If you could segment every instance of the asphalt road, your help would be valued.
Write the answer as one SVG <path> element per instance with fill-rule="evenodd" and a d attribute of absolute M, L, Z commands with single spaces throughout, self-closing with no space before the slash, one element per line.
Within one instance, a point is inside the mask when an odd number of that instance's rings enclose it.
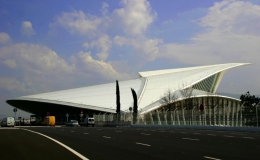
<path fill-rule="evenodd" d="M 29 129 L 47 135 L 59 141 L 75 150 L 89 159 L 93 160 L 112 159 L 110 160 L 121 159 L 136 159 L 134 160 L 143 159 L 158 159 L 209 159 L 259 159 L 260 145 L 260 134 L 256 133 L 217 131 L 173 129 L 161 128 L 137 128 L 125 127 L 119 128 L 75 127 L 44 127 L 32 128 L 28 128 Z M 34 136 L 41 140 L 40 136 L 30 132 L 18 128 L 17 132 L 21 132 L 21 137 L 26 137 L 26 143 L 36 142 Z M 46 152 L 43 148 L 33 152 L 27 152 L 30 154 L 42 154 L 47 153 L 52 156 L 51 151 Z M 56 146 L 53 148 L 63 148 L 46 139 L 51 143 L 50 146 Z M 67 157 L 64 159 L 78 159 L 78 157 Z M 25 133 L 31 136 L 24 136 Z M 41 146 L 47 149 L 49 147 Z M 66 153 L 70 153 L 68 150 Z"/>

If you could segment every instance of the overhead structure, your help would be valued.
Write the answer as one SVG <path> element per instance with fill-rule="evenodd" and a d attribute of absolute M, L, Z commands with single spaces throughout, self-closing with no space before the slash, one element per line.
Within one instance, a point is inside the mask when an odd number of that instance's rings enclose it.
<path fill-rule="evenodd" d="M 194 95 L 197 97 L 215 93 L 226 71 L 232 68 L 249 64 L 247 63 L 228 63 L 226 64 L 222 64 L 185 68 L 169 69 L 143 72 L 139 72 L 140 77 L 132 80 L 124 81 L 119 81 L 120 91 L 121 112 L 129 111 L 129 107 L 133 107 L 133 100 L 131 90 L 132 87 L 136 92 L 138 99 L 138 108 L 140 114 L 144 114 L 160 107 L 161 105 L 160 101 L 166 90 L 169 89 L 177 94 L 181 90 L 189 88 L 194 88 Z M 42 115 L 48 112 L 55 115 L 55 114 L 64 115 L 67 113 L 74 114 L 78 114 L 81 109 L 86 113 L 91 114 L 106 113 L 116 113 L 116 83 L 109 83 L 100 85 L 65 90 L 39 94 L 24 96 L 13 99 L 7 100 L 7 103 L 22 110 L 35 114 Z M 178 97 L 181 101 L 182 98 L 180 94 Z"/>

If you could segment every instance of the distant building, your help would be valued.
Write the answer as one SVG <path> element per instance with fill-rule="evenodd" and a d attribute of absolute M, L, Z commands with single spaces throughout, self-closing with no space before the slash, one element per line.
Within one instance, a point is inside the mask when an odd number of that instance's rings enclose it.
<path fill-rule="evenodd" d="M 170 89 L 177 97 L 176 101 L 181 101 L 186 98 L 179 91 L 186 89 L 193 89 L 192 97 L 197 98 L 198 108 L 201 102 L 206 106 L 209 105 L 206 98 L 209 97 L 218 97 L 238 104 L 239 100 L 234 98 L 218 95 L 216 95 L 216 91 L 220 83 L 225 72 L 229 69 L 240 66 L 247 65 L 247 63 L 228 63 L 226 64 L 222 64 L 203 66 L 184 68 L 139 72 L 140 78 L 126 81 L 119 81 L 120 93 L 121 112 L 129 112 L 129 107 L 133 107 L 133 99 L 131 91 L 131 87 L 135 90 L 138 98 L 138 113 L 142 116 L 162 108 L 161 99 L 165 92 Z M 11 100 L 7 100 L 7 103 L 24 111 L 43 116 L 48 112 L 52 115 L 66 119 L 65 115 L 68 114 L 72 117 L 78 118 L 82 110 L 84 115 L 92 115 L 116 113 L 116 79 L 114 83 L 105 84 L 85 87 L 59 91 L 19 97 Z M 230 105 L 228 101 L 227 104 L 221 104 L 224 105 Z"/>

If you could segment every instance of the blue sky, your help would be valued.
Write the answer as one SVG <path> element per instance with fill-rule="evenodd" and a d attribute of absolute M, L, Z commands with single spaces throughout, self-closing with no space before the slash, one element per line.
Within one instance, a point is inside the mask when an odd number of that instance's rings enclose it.
<path fill-rule="evenodd" d="M 218 1 L 212 0 L 177 0 L 173 1 L 169 0 L 160 1 L 156 0 L 128 0 L 116 1 L 84 0 L 70 1 L 52 0 L 39 1 L 31 0 L 25 1 L 15 0 L 11 1 L 1 0 L 0 6 L 0 114 L 13 115 L 12 108 L 5 103 L 6 100 L 21 96 L 104 83 L 126 80 L 138 77 L 137 71 L 144 71 L 226 63 L 240 62 L 253 63 L 251 65 L 230 70 L 224 77 L 218 89 L 219 93 L 227 93 L 242 94 L 248 91 L 258 95 L 260 90 L 259 76 L 260 70 L 259 58 L 260 50 L 260 2 L 256 0 L 239 1 L 233 0 Z M 18 111 L 23 116 L 29 115 Z"/>

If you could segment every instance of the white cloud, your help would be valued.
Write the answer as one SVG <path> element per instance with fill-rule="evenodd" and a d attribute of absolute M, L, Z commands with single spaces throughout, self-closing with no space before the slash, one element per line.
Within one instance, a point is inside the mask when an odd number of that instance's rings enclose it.
<path fill-rule="evenodd" d="M 260 6 L 254 5 L 248 2 L 238 1 L 224 1 L 217 3 L 215 3 L 213 7 L 209 8 L 207 15 L 201 19 L 200 25 L 205 29 L 204 31 L 191 38 L 191 43 L 183 44 L 174 43 L 162 45 L 160 47 L 160 53 L 157 57 L 163 57 L 179 61 L 182 63 L 187 64 L 201 65 L 212 64 L 236 62 L 244 62 L 253 63 L 253 65 L 239 71 L 233 73 L 237 74 L 229 78 L 241 79 L 241 72 L 243 73 L 243 77 L 253 77 L 258 76 L 260 65 L 258 61 L 260 50 L 259 42 L 260 42 L 259 26 L 260 22 Z M 233 85 L 232 91 L 237 91 L 239 93 L 246 88 L 237 86 L 243 82 L 236 82 L 237 85 L 231 84 L 235 81 L 231 81 L 225 84 L 220 89 L 221 91 L 231 93 L 226 89 Z M 259 89 L 259 81 L 255 78 L 247 79 L 247 82 L 243 83 L 246 87 L 252 88 L 252 92 L 257 93 Z"/>
<path fill-rule="evenodd" d="M 73 66 L 71 66 L 48 47 L 35 44 L 17 43 L 19 44 L 14 44 L 9 46 L 5 46 L 0 48 L 0 65 L 2 68 L 0 75 L 5 75 L 5 76 L 9 75 L 9 78 L 18 78 L 17 82 L 18 81 L 23 84 L 28 90 L 31 89 L 31 93 L 36 93 L 40 91 L 46 91 L 55 87 L 64 85 L 64 83 L 71 81 L 71 75 L 75 69 Z M 57 86 L 57 82 L 61 82 L 58 84 Z M 20 83 L 14 83 L 18 85 Z M 20 88 L 17 85 L 16 88 Z"/>
<path fill-rule="evenodd" d="M 153 39 L 149 39 L 145 37 L 133 38 L 129 38 L 117 36 L 115 36 L 114 39 L 114 43 L 120 46 L 126 45 L 134 47 L 134 48 L 138 54 L 138 56 L 139 58 L 144 57 L 142 58 L 143 62 L 148 61 L 154 60 L 159 54 L 159 47 L 158 47 L 163 41 L 160 39 L 155 38 Z"/>
<path fill-rule="evenodd" d="M 0 77 L 0 89 L 3 90 L 7 91 L 16 92 L 28 93 L 29 91 L 26 87 L 26 85 L 25 84 L 21 82 L 16 79 L 7 77 Z"/>
<path fill-rule="evenodd" d="M 108 12 L 109 5 L 107 3 L 103 2 L 102 5 L 102 7 L 100 11 L 102 12 L 103 16 L 106 16 Z"/>
<path fill-rule="evenodd" d="M 35 44 L 18 43 L 10 46 L 1 47 L 0 50 L 0 58 L 6 62 L 12 63 L 15 61 L 18 67 L 27 68 L 25 69 L 34 70 L 40 70 L 43 72 L 52 72 L 56 70 L 57 72 L 62 71 L 67 72 L 71 72 L 72 68 L 60 57 L 53 51 L 49 48 L 45 46 L 42 46 Z"/>
<path fill-rule="evenodd" d="M 119 22 L 121 22 L 123 26 L 122 26 L 124 30 L 127 34 L 134 35 L 138 35 L 142 34 L 153 21 L 156 16 L 156 13 L 151 13 L 151 7 L 149 2 L 145 0 L 122 0 L 121 3 L 124 7 L 124 8 L 114 10 L 114 13 L 117 17 Z"/>
<path fill-rule="evenodd" d="M 90 34 L 95 34 L 94 32 L 96 31 L 98 26 L 101 22 L 101 19 L 95 16 L 91 15 L 86 15 L 83 11 L 79 10 L 80 11 L 74 11 L 69 13 L 65 12 L 55 18 L 55 22 L 50 25 L 50 26 L 54 26 L 58 25 L 64 27 L 64 28 L 69 30 L 71 33 Z"/>
<path fill-rule="evenodd" d="M 30 37 L 31 36 L 35 34 L 35 32 L 32 26 L 32 23 L 28 21 L 23 21 L 21 27 L 21 32 L 22 34 Z"/>
<path fill-rule="evenodd" d="M 18 44 L 0 47 L 0 64 L 1 68 L 0 73 L 0 79 L 1 81 L 0 90 L 9 90 L 10 93 L 16 91 L 21 94 L 24 93 L 30 94 L 70 88 L 74 86 L 79 86 L 79 84 L 85 85 L 101 83 L 113 81 L 116 79 L 123 80 L 131 78 L 126 72 L 118 72 L 116 68 L 113 67 L 114 61 L 112 65 L 108 62 L 101 61 L 93 59 L 89 53 L 80 52 L 76 55 L 71 57 L 72 64 L 68 64 L 67 62 L 48 47 L 35 44 L 18 43 Z"/>
<path fill-rule="evenodd" d="M 129 75 L 124 73 L 120 73 L 115 70 L 112 65 L 103 61 L 100 61 L 93 59 L 90 53 L 91 52 L 84 52 L 80 51 L 76 56 L 73 56 L 71 57 L 72 61 L 77 68 L 81 68 L 81 71 L 90 74 L 96 78 L 94 79 L 99 79 L 99 77 L 103 77 L 101 78 L 109 80 L 122 79 L 127 79 L 131 77 Z"/>
<path fill-rule="evenodd" d="M 258 44 L 260 41 L 259 27 L 260 19 L 260 7 L 247 2 L 239 1 L 221 1 L 223 2 L 216 3 L 213 7 L 209 8 L 209 11 L 207 15 L 201 19 L 201 24 L 205 29 L 205 31 L 191 38 L 192 43 L 184 44 L 176 44 L 178 43 L 167 44 L 160 46 L 160 52 L 163 52 L 158 56 L 176 59 L 184 63 L 197 64 L 209 64 L 213 63 L 236 62 L 257 62 L 256 58 L 259 54 L 260 50 L 260 45 Z"/>
<path fill-rule="evenodd" d="M 10 37 L 7 33 L 3 32 L 0 32 L 0 43 L 4 43 L 8 42 L 11 38 Z"/>
<path fill-rule="evenodd" d="M 17 66 L 15 60 L 11 59 L 8 59 L 2 62 L 10 68 L 16 68 Z"/>
<path fill-rule="evenodd" d="M 98 40 L 94 41 L 90 42 L 92 43 L 87 43 L 87 42 L 82 45 L 86 48 L 97 47 L 99 50 L 98 54 L 97 52 L 97 56 L 98 56 L 100 60 L 105 61 L 107 58 L 109 54 L 108 52 L 109 52 L 111 45 L 112 42 L 111 41 L 108 36 L 109 35 L 104 34 L 106 35 L 102 35 Z"/>

